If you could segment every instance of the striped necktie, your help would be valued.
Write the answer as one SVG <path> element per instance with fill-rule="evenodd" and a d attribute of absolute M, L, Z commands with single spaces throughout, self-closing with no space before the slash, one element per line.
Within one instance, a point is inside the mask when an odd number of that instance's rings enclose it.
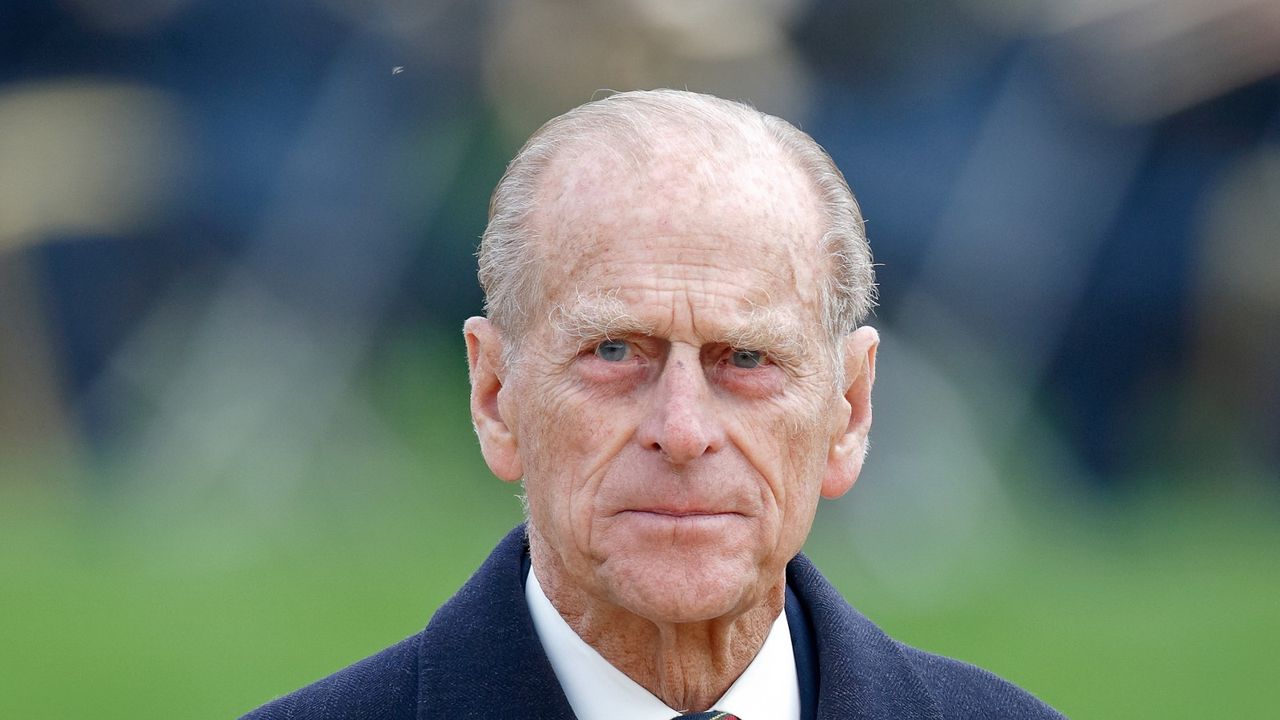
<path fill-rule="evenodd" d="M 712 710 L 705 712 L 681 715 L 672 720 L 740 720 L 737 716 L 729 713 Z"/>

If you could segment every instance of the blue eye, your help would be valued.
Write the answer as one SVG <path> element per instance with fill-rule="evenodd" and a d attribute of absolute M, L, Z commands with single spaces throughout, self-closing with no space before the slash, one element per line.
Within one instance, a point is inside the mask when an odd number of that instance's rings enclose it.
<path fill-rule="evenodd" d="M 626 360 L 630 355 L 630 347 L 628 343 L 622 341 L 612 340 L 607 340 L 596 346 L 595 351 L 596 356 L 608 362 L 620 362 Z"/>
<path fill-rule="evenodd" d="M 731 352 L 730 361 L 734 367 L 745 369 L 753 369 L 762 365 L 765 360 L 765 354 L 760 351 L 736 349 Z"/>

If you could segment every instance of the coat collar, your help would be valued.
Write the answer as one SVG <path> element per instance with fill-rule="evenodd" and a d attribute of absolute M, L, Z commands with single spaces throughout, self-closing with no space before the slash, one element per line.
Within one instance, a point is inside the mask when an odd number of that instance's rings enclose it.
<path fill-rule="evenodd" d="M 419 646 L 419 718 L 482 718 L 505 717 L 574 718 L 536 635 L 524 597 L 522 565 L 528 544 L 523 524 L 508 534 L 462 589 L 434 615 Z M 940 720 L 942 714 L 897 643 L 848 605 L 803 554 L 788 564 L 788 582 L 812 625 L 820 666 L 818 718 L 865 719 L 891 717 L 906 720 Z"/>
<path fill-rule="evenodd" d="M 804 555 L 799 555 L 788 564 L 787 580 L 808 616 L 817 645 L 819 668 L 818 718 L 872 719 L 890 717 L 902 720 L 941 720 L 942 713 L 898 643 L 850 606 L 839 593 Z"/>
<path fill-rule="evenodd" d="M 522 567 L 527 541 L 523 524 L 508 534 L 460 591 L 437 611 L 424 633 L 419 652 L 419 718 L 498 718 L 502 717 L 575 718 L 536 635 L 524 597 Z"/>

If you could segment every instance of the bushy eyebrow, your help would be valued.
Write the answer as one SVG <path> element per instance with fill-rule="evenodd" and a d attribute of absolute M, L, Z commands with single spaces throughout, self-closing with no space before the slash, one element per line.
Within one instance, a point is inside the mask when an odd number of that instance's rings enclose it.
<path fill-rule="evenodd" d="M 571 304 L 558 306 L 551 311 L 550 321 L 559 331 L 585 345 L 597 341 L 644 335 L 652 335 L 656 329 L 653 323 L 644 322 L 629 311 L 626 304 L 613 294 L 584 295 L 579 293 Z M 790 315 L 775 308 L 756 306 L 743 320 L 723 328 L 713 340 L 738 349 L 763 351 L 778 363 L 788 364 L 797 362 L 806 355 L 806 343 L 803 335 Z"/>
<path fill-rule="evenodd" d="M 803 334 L 796 325 L 794 319 L 790 315 L 775 308 L 756 306 L 744 321 L 728 326 L 723 333 L 723 341 L 730 346 L 738 349 L 763 351 L 775 361 L 784 364 L 798 362 L 806 353 L 806 345 Z"/>
<path fill-rule="evenodd" d="M 611 339 L 634 335 L 649 335 L 655 330 L 652 324 L 643 322 L 628 310 L 626 305 L 613 294 L 585 295 L 579 293 L 571 306 L 559 305 L 551 311 L 550 323 L 561 332 L 582 342 Z"/>

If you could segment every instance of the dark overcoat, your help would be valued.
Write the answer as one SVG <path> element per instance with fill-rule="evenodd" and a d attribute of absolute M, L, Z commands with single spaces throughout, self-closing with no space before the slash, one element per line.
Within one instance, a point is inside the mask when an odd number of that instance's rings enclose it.
<path fill-rule="evenodd" d="M 575 718 L 536 634 L 525 600 L 524 577 L 528 553 L 524 526 L 513 530 L 455 596 L 439 609 L 424 630 L 383 651 L 245 715 L 252 720 L 435 720 L 516 718 L 567 719 Z M 922 651 L 895 641 L 850 606 L 802 554 L 788 563 L 789 615 L 797 601 L 811 629 L 817 666 L 817 717 L 823 720 L 949 720 L 1061 718 L 1060 714 L 1020 688 L 978 667 Z"/>

